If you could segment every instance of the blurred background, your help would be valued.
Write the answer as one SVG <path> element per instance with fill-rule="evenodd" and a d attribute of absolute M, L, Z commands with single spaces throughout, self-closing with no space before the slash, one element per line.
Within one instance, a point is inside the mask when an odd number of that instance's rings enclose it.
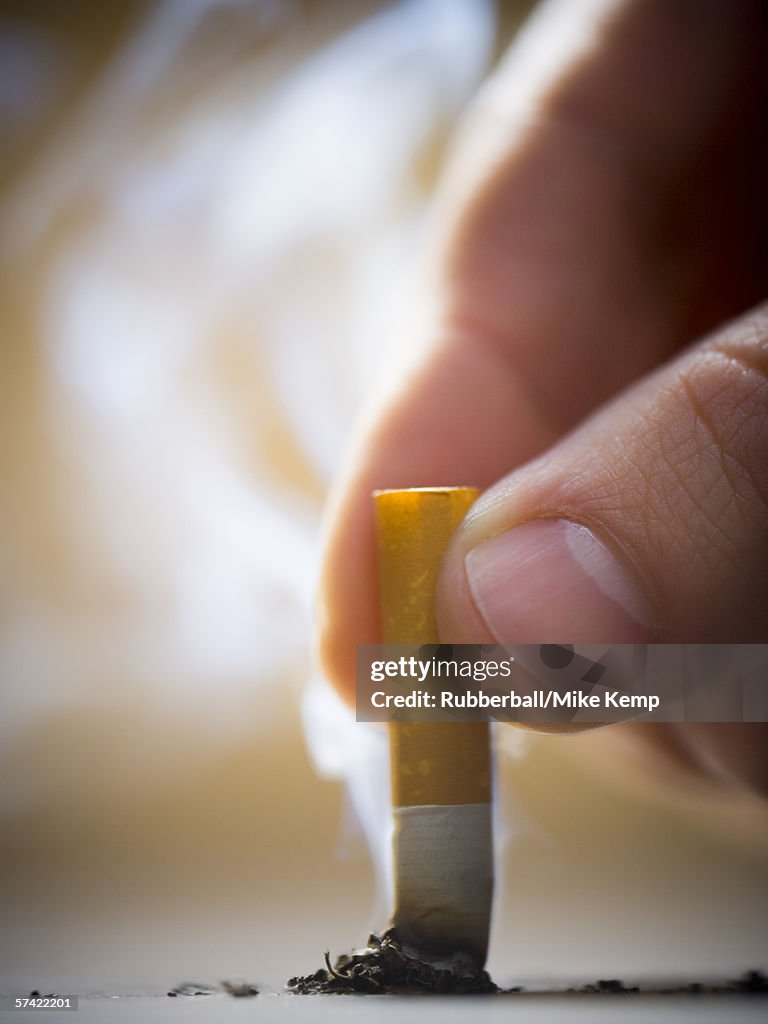
<path fill-rule="evenodd" d="M 354 722 L 311 678 L 311 609 L 322 503 L 353 422 L 379 378 L 396 371 L 398 334 L 430 201 L 455 123 L 534 2 L 493 3 L 489 0 L 112 0 L 1 0 L 0 9 L 0 788 L 0 986 L 5 991 L 125 991 L 239 976 L 279 987 L 288 975 L 316 969 L 323 950 L 342 951 L 385 922 L 374 869 L 341 775 L 353 773 L 356 796 L 369 789 L 371 818 L 381 815 L 381 735 Z M 592 737 L 531 739 L 507 729 L 499 738 L 500 890 L 490 966 L 499 979 L 728 974 L 758 965 L 768 943 L 767 813 L 747 797 L 691 792 L 663 785 L 627 757 L 616 762 Z"/>

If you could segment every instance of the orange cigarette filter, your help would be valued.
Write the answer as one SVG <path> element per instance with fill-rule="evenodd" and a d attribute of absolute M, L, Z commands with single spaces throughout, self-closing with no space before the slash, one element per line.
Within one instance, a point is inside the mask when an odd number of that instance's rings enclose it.
<path fill-rule="evenodd" d="M 458 953 L 469 956 L 481 967 L 486 958 L 490 923 L 493 880 L 490 731 L 485 723 L 393 723 L 389 725 L 394 835 L 394 897 L 393 924 L 401 940 L 422 955 L 437 959 Z M 375 493 L 378 527 L 382 638 L 387 643 L 439 643 L 435 615 L 435 588 L 440 561 L 448 541 L 479 493 L 474 487 L 447 487 L 381 491 Z"/>

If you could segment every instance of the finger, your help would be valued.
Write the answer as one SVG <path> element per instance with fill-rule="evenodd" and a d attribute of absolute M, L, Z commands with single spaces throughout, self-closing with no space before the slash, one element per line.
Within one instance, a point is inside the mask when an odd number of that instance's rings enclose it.
<path fill-rule="evenodd" d="M 542 456 L 502 480 L 479 499 L 448 548 L 438 584 L 437 607 L 441 636 L 454 642 L 565 643 L 759 643 L 768 640 L 768 304 L 728 326 L 630 389 Z M 766 779 L 765 750 L 745 756 L 725 730 L 695 729 L 702 761 L 757 781 Z"/>
<path fill-rule="evenodd" d="M 590 0 L 586 3 L 549 3 L 480 97 L 460 142 L 438 205 L 441 324 L 500 349 L 554 428 L 564 431 L 621 387 L 701 333 L 754 304 L 765 294 L 764 142 L 766 35 L 759 7 L 752 3 Z M 598 373 L 584 374 L 585 366 L 599 366 Z"/>
<path fill-rule="evenodd" d="M 697 174 L 705 141 L 744 92 L 744 72 L 752 49 L 754 10 L 751 4 L 704 4 L 708 16 L 668 23 L 670 11 L 690 12 L 690 5 L 660 2 L 575 5 L 568 1 L 551 9 L 520 51 L 501 70 L 470 123 L 443 193 L 434 259 L 436 310 L 414 340 L 430 347 L 417 369 L 364 432 L 329 505 L 319 605 L 319 652 L 328 676 L 350 697 L 354 691 L 354 644 L 378 639 L 372 488 L 441 484 L 488 484 L 545 448 L 593 406 L 650 367 L 687 337 L 679 271 L 660 272 L 658 267 L 689 266 L 702 318 L 713 319 L 743 297 L 716 285 L 696 254 L 719 252 L 736 279 L 751 282 L 747 244 L 732 245 L 724 233 L 686 256 L 679 204 L 670 198 L 690 195 L 684 177 Z M 549 26 L 576 8 L 584 14 L 580 29 L 544 77 L 525 70 L 527 55 L 549 45 Z M 733 157 L 731 170 L 696 187 L 707 208 L 719 207 L 710 194 L 718 183 L 729 195 L 750 192 L 742 180 L 732 189 L 737 168 L 755 165 Z M 655 130 L 651 111 L 658 106 L 663 96 L 665 130 Z M 638 82 L 653 90 L 651 107 L 638 102 Z M 755 216 L 732 222 L 755 224 Z"/>

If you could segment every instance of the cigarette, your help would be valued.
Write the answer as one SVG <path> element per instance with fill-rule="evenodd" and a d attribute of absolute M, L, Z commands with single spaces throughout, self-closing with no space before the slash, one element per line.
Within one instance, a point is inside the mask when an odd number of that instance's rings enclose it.
<path fill-rule="evenodd" d="M 389 723 L 393 817 L 394 906 L 392 923 L 401 942 L 423 958 L 437 961 L 459 955 L 481 968 L 487 956 L 493 885 L 490 733 L 486 723 Z M 472 487 L 375 491 L 378 530 L 382 632 L 384 643 L 439 643 L 433 603 L 438 567 L 447 542 L 479 493 Z"/>

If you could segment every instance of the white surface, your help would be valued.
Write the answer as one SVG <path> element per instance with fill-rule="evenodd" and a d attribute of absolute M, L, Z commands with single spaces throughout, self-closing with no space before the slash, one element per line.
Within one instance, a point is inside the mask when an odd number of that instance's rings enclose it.
<path fill-rule="evenodd" d="M 720 997 L 709 999 L 682 997 L 659 998 L 653 997 L 580 997 L 532 996 L 519 998 L 512 996 L 474 997 L 418 997 L 408 998 L 363 996 L 357 997 L 265 995 L 241 1000 L 218 996 L 177 999 L 164 998 L 82 999 L 78 1013 L 45 1013 L 45 1019 L 71 1024 L 108 1021 L 175 1022 L 245 1021 L 260 1022 L 306 1021 L 361 1022 L 367 1024 L 396 1020 L 401 1024 L 450 1024 L 454 1021 L 482 1021 L 521 1024 L 588 1024 L 618 1021 L 634 1024 L 681 1024 L 694 1021 L 698 1024 L 763 1024 L 766 1018 L 766 1001 L 737 997 Z"/>

